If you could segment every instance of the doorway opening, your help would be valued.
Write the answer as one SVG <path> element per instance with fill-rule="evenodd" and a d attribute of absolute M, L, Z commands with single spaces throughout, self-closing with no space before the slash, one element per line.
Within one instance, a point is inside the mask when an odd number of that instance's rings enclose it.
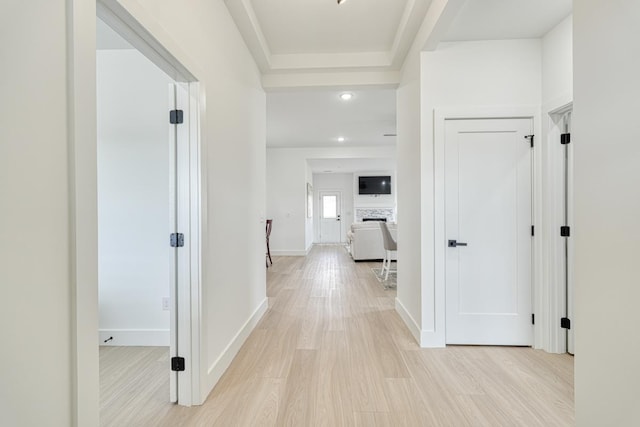
<path fill-rule="evenodd" d="M 115 2 L 98 1 L 97 6 L 97 51 L 96 56 L 98 155 L 98 224 L 100 385 L 101 399 L 101 425 L 136 424 L 126 407 L 133 393 L 153 411 L 160 405 L 175 403 L 186 406 L 200 402 L 199 314 L 200 276 L 200 233 L 201 179 L 199 129 L 199 88 L 196 78 L 187 70 L 124 9 Z"/>

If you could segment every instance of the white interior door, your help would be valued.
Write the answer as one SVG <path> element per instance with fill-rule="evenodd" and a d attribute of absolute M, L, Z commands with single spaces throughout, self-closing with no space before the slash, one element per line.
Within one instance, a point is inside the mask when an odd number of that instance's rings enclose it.
<path fill-rule="evenodd" d="M 341 193 L 333 191 L 331 192 L 320 192 L 319 196 L 320 200 L 320 243 L 341 243 Z"/>
<path fill-rule="evenodd" d="M 445 178 L 446 266 L 445 270 L 446 290 L 446 344 L 509 345 L 532 345 L 531 306 L 531 237 L 532 187 L 531 150 L 527 135 L 532 133 L 532 119 L 474 119 L 470 120 L 446 120 L 445 131 Z"/>

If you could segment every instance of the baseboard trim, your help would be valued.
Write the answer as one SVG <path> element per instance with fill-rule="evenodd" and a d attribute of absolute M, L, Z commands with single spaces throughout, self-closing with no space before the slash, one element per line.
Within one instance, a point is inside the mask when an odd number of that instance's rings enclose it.
<path fill-rule="evenodd" d="M 436 331 L 428 330 L 422 330 L 420 340 L 420 348 L 442 348 L 446 347 L 445 341 L 441 333 L 437 333 Z"/>
<path fill-rule="evenodd" d="M 271 255 L 274 256 L 306 256 L 308 253 L 308 251 L 302 250 L 271 250 Z"/>
<path fill-rule="evenodd" d="M 421 341 L 421 330 L 420 328 L 406 308 L 396 296 L 395 305 L 396 311 L 400 316 L 406 325 L 417 342 L 420 343 Z"/>
<path fill-rule="evenodd" d="M 250 334 L 266 312 L 268 308 L 268 298 L 265 298 L 254 312 L 240 329 L 218 358 L 211 365 L 207 371 L 207 388 L 202 395 L 205 399 L 209 394 L 229 366 L 236 355 Z"/>
<path fill-rule="evenodd" d="M 395 302 L 396 310 L 409 329 L 411 333 L 418 343 L 421 348 L 442 348 L 446 346 L 445 341 L 440 333 L 436 333 L 436 331 L 425 330 L 421 330 L 417 323 L 400 300 L 396 297 Z"/>
<path fill-rule="evenodd" d="M 170 329 L 99 329 L 99 346 L 170 346 Z M 106 342 L 110 337 L 114 338 Z"/>

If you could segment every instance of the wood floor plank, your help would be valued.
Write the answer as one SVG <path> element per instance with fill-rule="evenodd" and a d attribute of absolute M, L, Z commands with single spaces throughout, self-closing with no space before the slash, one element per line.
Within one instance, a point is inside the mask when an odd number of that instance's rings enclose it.
<path fill-rule="evenodd" d="M 549 354 L 528 348 L 451 346 L 443 349 L 421 349 L 395 310 L 396 289 L 384 289 L 373 272 L 381 263 L 353 262 L 342 246 L 315 246 L 307 257 L 273 257 L 274 264 L 267 270 L 268 310 L 202 406 L 186 408 L 168 403 L 168 352 L 166 348 L 103 347 L 100 351 L 101 425 L 122 427 L 265 426 L 510 426 L 573 426 L 573 360 L 570 356 Z"/>

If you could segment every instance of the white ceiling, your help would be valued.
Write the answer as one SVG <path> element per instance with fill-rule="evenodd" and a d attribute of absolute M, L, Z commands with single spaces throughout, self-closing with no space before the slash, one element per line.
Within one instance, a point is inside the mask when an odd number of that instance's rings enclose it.
<path fill-rule="evenodd" d="M 303 90 L 267 93 L 267 147 L 323 147 L 346 146 L 384 146 L 395 145 L 396 137 L 382 136 L 386 133 L 396 134 L 396 89 L 368 89 L 348 91 L 354 95 L 350 101 L 342 101 L 339 96 L 343 91 L 321 91 Z M 340 136 L 345 138 L 344 142 L 337 141 Z"/>
<path fill-rule="evenodd" d="M 349 0 L 339 6 L 335 0 L 252 0 L 251 4 L 254 10 L 272 54 L 294 54 L 390 51 L 408 0 Z"/>
<path fill-rule="evenodd" d="M 442 41 L 496 40 L 505 39 L 540 38 L 572 12 L 572 0 L 467 0 L 450 27 Z"/>
<path fill-rule="evenodd" d="M 101 20 L 97 18 L 96 23 L 96 47 L 98 50 L 117 49 L 133 49 L 134 47 L 118 34 L 114 30 Z"/>
<path fill-rule="evenodd" d="M 341 158 L 339 159 L 308 159 L 308 163 L 313 173 L 347 173 L 385 171 L 393 171 L 397 168 L 395 159 L 389 158 Z"/>

